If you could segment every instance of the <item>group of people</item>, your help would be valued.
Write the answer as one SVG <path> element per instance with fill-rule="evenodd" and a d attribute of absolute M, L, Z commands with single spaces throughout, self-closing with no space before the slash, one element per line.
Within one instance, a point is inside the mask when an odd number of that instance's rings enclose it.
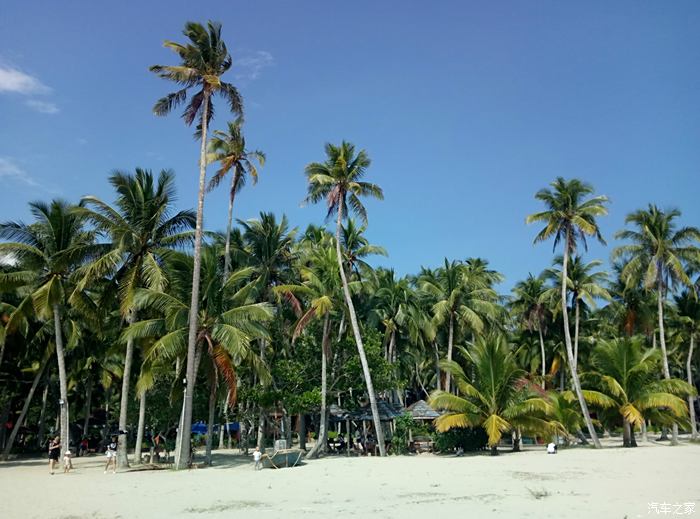
<path fill-rule="evenodd" d="M 61 441 L 59 436 L 55 436 L 49 443 L 48 447 L 49 467 L 51 476 L 55 473 L 55 468 L 60 458 L 62 447 Z M 117 465 L 117 437 L 113 436 L 110 441 L 106 446 L 106 453 L 107 461 L 104 470 L 105 475 L 112 467 L 112 473 L 116 473 Z M 63 472 L 66 473 L 73 469 L 72 460 L 72 454 L 70 449 L 66 449 L 63 456 Z M 87 438 L 80 442 L 79 450 L 87 452 Z"/>

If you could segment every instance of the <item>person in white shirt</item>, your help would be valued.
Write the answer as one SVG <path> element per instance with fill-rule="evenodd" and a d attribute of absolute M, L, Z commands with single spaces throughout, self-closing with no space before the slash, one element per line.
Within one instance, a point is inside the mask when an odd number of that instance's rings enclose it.
<path fill-rule="evenodd" d="M 555 443 L 551 442 L 547 445 L 547 453 L 550 454 L 556 454 L 557 452 L 557 447 Z"/>
<path fill-rule="evenodd" d="M 259 448 L 260 447 L 256 447 L 254 453 L 253 452 L 253 457 L 255 464 L 254 466 L 254 470 L 259 470 L 262 468 L 261 461 L 261 457 L 262 455 Z"/>

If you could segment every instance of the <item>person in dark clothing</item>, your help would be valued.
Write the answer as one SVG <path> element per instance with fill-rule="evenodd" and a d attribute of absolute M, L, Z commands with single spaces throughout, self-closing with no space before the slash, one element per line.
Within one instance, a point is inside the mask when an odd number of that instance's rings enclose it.
<path fill-rule="evenodd" d="M 49 460 L 50 474 L 54 475 L 55 466 L 59 459 L 60 455 L 61 447 L 60 438 L 61 437 L 57 436 L 50 441 L 48 450 Z"/>

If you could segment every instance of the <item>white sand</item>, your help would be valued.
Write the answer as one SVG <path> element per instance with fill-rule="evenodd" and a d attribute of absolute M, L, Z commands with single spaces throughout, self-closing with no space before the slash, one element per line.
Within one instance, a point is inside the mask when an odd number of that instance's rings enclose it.
<path fill-rule="evenodd" d="M 223 517 L 330 517 L 362 517 L 442 519 L 459 512 L 462 517 L 557 517 L 634 518 L 656 516 L 649 513 L 648 502 L 697 503 L 694 515 L 700 517 L 700 446 L 685 444 L 677 447 L 648 443 L 636 449 L 608 448 L 599 451 L 581 448 L 562 450 L 556 455 L 547 455 L 541 450 L 530 450 L 517 454 L 505 453 L 495 458 L 484 455 L 459 458 L 424 455 L 408 457 L 370 458 L 328 458 L 291 469 L 253 471 L 251 462 L 232 452 L 216 453 L 217 467 L 187 471 L 157 471 L 103 474 L 103 457 L 76 458 L 74 473 L 49 475 L 45 461 L 31 460 L 0 464 L 0 518 L 46 518 Z"/>

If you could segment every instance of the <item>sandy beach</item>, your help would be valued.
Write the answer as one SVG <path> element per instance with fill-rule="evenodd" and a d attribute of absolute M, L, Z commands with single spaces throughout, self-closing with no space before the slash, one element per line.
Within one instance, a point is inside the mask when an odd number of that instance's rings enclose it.
<path fill-rule="evenodd" d="M 103 474 L 103 456 L 78 458 L 73 473 L 50 475 L 43 460 L 24 460 L 0 464 L 0 498 L 3 504 L 2 518 L 34 518 L 233 517 L 335 517 L 426 518 L 442 514 L 469 513 L 471 517 L 633 518 L 650 516 L 649 503 L 700 503 L 700 445 L 684 444 L 676 448 L 650 442 L 636 449 L 608 448 L 599 451 L 583 448 L 566 449 L 553 456 L 536 449 L 517 454 L 505 453 L 497 458 L 481 455 L 458 458 L 428 455 L 382 458 L 326 458 L 292 469 L 253 471 L 251 461 L 236 451 L 217 452 L 214 467 L 178 472 L 167 470 Z"/>

